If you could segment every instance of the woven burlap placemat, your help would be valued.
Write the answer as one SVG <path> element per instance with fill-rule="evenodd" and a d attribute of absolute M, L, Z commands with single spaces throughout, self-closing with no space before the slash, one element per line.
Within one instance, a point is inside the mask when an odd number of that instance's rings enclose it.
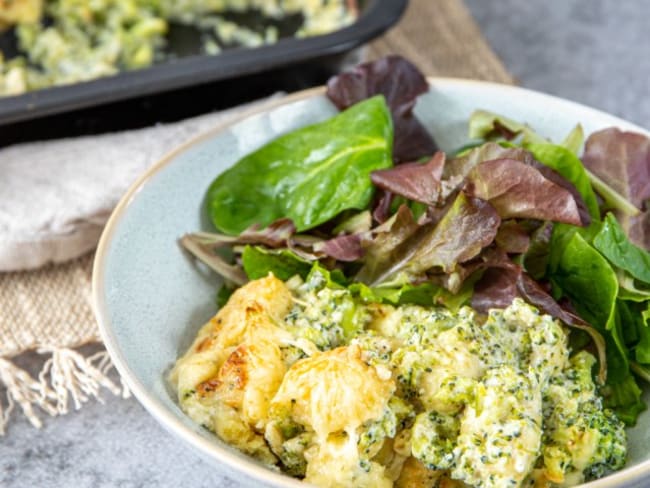
<path fill-rule="evenodd" d="M 78 408 L 90 398 L 96 397 L 104 387 L 116 394 L 127 394 L 125 387 L 110 380 L 106 374 L 111 365 L 105 351 L 86 358 L 74 348 L 100 340 L 91 307 L 91 274 L 93 255 L 92 253 L 62 265 L 51 265 L 37 271 L 27 272 L 0 273 L 0 393 L 5 389 L 5 394 L 0 396 L 0 436 L 3 432 L 11 412 L 17 404 L 34 426 L 41 426 L 37 408 L 50 415 L 60 415 L 68 412 L 71 406 Z M 460 77 L 511 83 L 512 79 L 485 40 L 462 0 L 411 0 L 404 16 L 398 25 L 368 47 L 366 57 L 373 58 L 394 53 L 410 58 L 427 75 Z M 42 354 L 44 363 L 40 375 L 31 375 L 16 365 L 15 357 L 27 351 L 37 351 Z"/>

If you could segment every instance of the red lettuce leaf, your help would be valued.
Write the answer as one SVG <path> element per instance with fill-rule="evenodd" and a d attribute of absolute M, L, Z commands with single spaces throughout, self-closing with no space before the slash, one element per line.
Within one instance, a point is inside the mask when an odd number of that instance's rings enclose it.
<path fill-rule="evenodd" d="M 460 182 L 465 178 L 474 167 L 483 162 L 498 159 L 513 159 L 530 165 L 534 164 L 534 159 L 531 153 L 521 148 L 509 147 L 505 147 L 493 142 L 489 142 L 469 151 L 466 155 L 448 161 L 444 168 L 443 177 L 446 179 L 455 179 Z"/>
<path fill-rule="evenodd" d="M 450 209 L 437 224 L 425 224 L 415 236 L 415 250 L 410 267 L 414 272 L 422 272 L 433 267 L 439 267 L 448 273 L 454 270 L 456 264 L 465 262 L 477 256 L 483 248 L 492 243 L 495 237 L 501 221 L 495 209 L 487 202 L 481 199 L 460 192 Z"/>
<path fill-rule="evenodd" d="M 379 197 L 376 201 L 372 214 L 374 220 L 381 224 L 387 221 L 390 217 L 391 205 L 395 196 L 390 192 L 382 191 L 377 192 L 381 195 Z"/>
<path fill-rule="evenodd" d="M 519 254 L 527 252 L 530 246 L 531 240 L 529 233 L 524 227 L 515 221 L 507 221 L 502 223 L 495 238 L 495 241 L 498 247 L 510 254 Z"/>
<path fill-rule="evenodd" d="M 284 218 L 275 221 L 265 228 L 261 229 L 256 224 L 242 232 L 239 236 L 235 238 L 237 244 L 261 244 L 272 248 L 285 247 L 288 239 L 292 237 L 296 230 L 295 226 L 290 219 Z"/>
<path fill-rule="evenodd" d="M 363 237 L 361 232 L 355 234 L 343 235 L 324 241 L 314 244 L 313 248 L 314 252 L 319 253 L 343 262 L 352 262 L 361 259 L 365 253 L 362 243 Z"/>
<path fill-rule="evenodd" d="M 186 234 L 180 240 L 180 244 L 190 253 L 224 278 L 228 282 L 234 285 L 241 286 L 247 282 L 248 278 L 241 265 L 237 263 L 231 263 L 229 259 L 221 255 L 217 252 L 219 248 L 230 246 L 230 243 L 224 243 L 216 244 L 213 242 L 206 242 L 199 234 Z"/>
<path fill-rule="evenodd" d="M 180 238 L 181 245 L 188 251 L 230 282 L 237 285 L 242 285 L 249 280 L 239 263 L 232 263 L 217 251 L 222 248 L 248 244 L 253 245 L 262 245 L 272 248 L 287 247 L 296 229 L 294 225 L 290 219 L 280 219 L 262 229 L 255 225 L 245 230 L 238 236 L 203 232 L 188 234 Z"/>
<path fill-rule="evenodd" d="M 624 132 L 616 128 L 609 128 L 594 133 L 587 139 L 582 160 L 586 168 L 592 172 L 635 206 L 644 212 L 636 216 L 625 215 L 621 212 L 616 212 L 616 216 L 634 243 L 646 249 L 650 249 L 650 209 L 647 202 L 650 198 L 650 138 L 644 135 L 630 132 Z"/>
<path fill-rule="evenodd" d="M 441 194 L 441 178 L 445 162 L 445 154 L 439 150 L 426 164 L 416 163 L 406 163 L 387 169 L 374 171 L 371 175 L 372 182 L 378 187 L 395 195 L 403 196 L 408 199 L 429 205 L 438 205 Z"/>
<path fill-rule="evenodd" d="M 367 284 L 378 282 L 377 278 L 385 273 L 385 269 L 395 260 L 399 259 L 399 247 L 411 237 L 417 230 L 419 226 L 415 220 L 411 211 L 406 205 L 402 205 L 393 216 L 374 231 L 375 235 L 370 242 L 366 244 L 366 251 L 364 261 L 364 265 L 356 277 L 357 281 L 361 281 Z"/>
<path fill-rule="evenodd" d="M 629 219 L 628 226 L 628 235 L 631 241 L 640 247 L 644 248 L 650 252 L 650 209 L 637 216 Z"/>
<path fill-rule="evenodd" d="M 585 166 L 619 193 L 624 196 L 638 208 L 642 208 L 646 200 L 650 199 L 650 138 L 640 134 L 629 132 L 624 132 L 616 128 L 610 128 L 596 132 L 589 136 L 585 144 L 585 151 L 582 159 Z"/>
<path fill-rule="evenodd" d="M 576 201 L 570 192 L 547 179 L 534 167 L 513 159 L 497 159 L 482 162 L 470 170 L 466 178 L 465 191 L 470 195 L 490 202 L 502 218 L 528 218 L 561 222 L 576 225 L 583 225 Z"/>
<path fill-rule="evenodd" d="M 545 222 L 530 235 L 530 244 L 529 248 L 525 253 L 522 260 L 526 272 L 535 279 L 541 279 L 546 273 L 550 257 L 550 248 L 554 225 L 552 222 Z"/>
<path fill-rule="evenodd" d="M 358 102 L 379 94 L 383 95 L 392 113 L 394 129 L 394 140 L 393 155 L 397 162 L 414 161 L 424 156 L 430 156 L 438 149 L 431 136 L 412 113 L 418 96 L 427 92 L 429 88 L 427 80 L 415 66 L 401 56 L 390 56 L 374 61 L 359 65 L 330 79 L 327 85 L 327 96 L 341 111 Z"/>
<path fill-rule="evenodd" d="M 364 265 L 359 272 L 356 279 L 372 286 L 397 279 L 401 274 L 411 281 L 419 279 L 425 272 L 434 268 L 440 268 L 446 273 L 452 273 L 457 265 L 472 259 L 494 240 L 500 223 L 500 218 L 492 206 L 485 201 L 468 196 L 461 192 L 445 215 L 438 223 L 428 222 L 421 224 L 414 221 L 411 211 L 402 206 L 389 231 L 377 234 L 368 246 Z"/>
<path fill-rule="evenodd" d="M 481 312 L 486 313 L 492 308 L 504 308 L 510 305 L 515 298 L 519 296 L 517 289 L 517 281 L 521 271 L 521 267 L 514 263 L 502 249 L 492 247 L 485 250 L 478 259 L 472 262 L 473 271 L 484 270 L 480 279 L 476 282 L 471 302 L 472 307 Z"/>
<path fill-rule="evenodd" d="M 520 272 L 515 268 L 499 268 L 493 267 L 486 270 L 479 281 L 475 285 L 474 294 L 471 301 L 471 306 L 475 309 L 486 314 L 491 308 L 507 308 L 515 298 L 519 297 L 517 283 Z"/>
<path fill-rule="evenodd" d="M 505 147 L 493 142 L 489 142 L 474 149 L 464 156 L 447 162 L 443 174 L 443 181 L 461 183 L 476 166 L 484 162 L 499 159 L 509 159 L 518 161 L 537 170 L 547 179 L 570 192 L 576 203 L 582 225 L 588 225 L 591 219 L 588 209 L 580 194 L 574 185 L 557 172 L 537 161 L 529 151 L 516 147 Z"/>
<path fill-rule="evenodd" d="M 575 186 L 556 171 L 533 159 L 531 166 L 535 168 L 547 179 L 571 193 L 576 204 L 581 222 L 582 223 L 577 225 L 588 226 L 591 222 L 591 215 L 589 209 L 580 193 Z"/>

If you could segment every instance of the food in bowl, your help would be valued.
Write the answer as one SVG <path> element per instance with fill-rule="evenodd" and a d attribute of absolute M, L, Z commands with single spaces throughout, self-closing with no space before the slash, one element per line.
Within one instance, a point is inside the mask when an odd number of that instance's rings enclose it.
<path fill-rule="evenodd" d="M 517 299 L 505 309 L 492 309 L 484 322 L 469 306 L 453 312 L 441 307 L 365 303 L 344 287 L 332 284 L 326 272 L 317 268 L 304 281 L 298 278 L 285 283 L 273 276 L 254 280 L 238 289 L 219 313 L 199 333 L 188 353 L 178 361 L 171 378 L 178 388 L 180 405 L 189 416 L 247 454 L 318 486 L 430 486 L 434 482 L 458 480 L 472 486 L 543 486 L 547 482 L 572 485 L 624 466 L 627 443 L 623 424 L 610 409 L 603 409 L 590 373 L 596 357 L 583 350 L 569 358 L 568 335 L 559 322 Z M 432 482 L 426 485 L 413 483 L 422 476 Z"/>
<path fill-rule="evenodd" d="M 247 156 L 216 178 L 206 194 L 207 211 L 222 234 L 201 232 L 183 237 L 185 247 L 224 277 L 227 285 L 218 293 L 224 307 L 204 328 L 170 375 L 182 408 L 189 416 L 231 444 L 268 465 L 319 486 L 571 486 L 606 475 L 626 464 L 625 424 L 632 426 L 644 406 L 636 379 L 648 379 L 647 323 L 650 304 L 650 258 L 644 226 L 650 181 L 647 168 L 650 141 L 645 136 L 608 129 L 589 136 L 581 159 L 582 134 L 578 126 L 560 146 L 549 142 L 525 126 L 495 114 L 477 111 L 470 121 L 471 144 L 450 155 L 443 154 L 411 112 L 417 96 L 428 89 L 426 81 L 409 62 L 391 57 L 343 74 L 329 82 L 328 95 L 343 111 L 333 118 L 280 137 Z"/>
<path fill-rule="evenodd" d="M 37 22 L 41 16 L 42 4 L 41 0 L 2 0 L 0 3 L 0 32 L 8 27 L 22 22 L 27 23 Z"/>
<path fill-rule="evenodd" d="M 81 2 L 73 0 L 0 0 L 0 28 L 13 27 L 20 55 L 13 56 L 0 52 L 0 96 L 16 95 L 32 90 L 90 80 L 128 70 L 151 66 L 154 62 L 170 56 L 166 49 L 170 26 L 177 25 L 195 28 L 203 40 L 203 51 L 207 54 L 217 54 L 223 49 L 236 46 L 253 47 L 277 42 L 279 38 L 291 35 L 299 37 L 313 36 L 332 32 L 352 23 L 358 15 L 355 1 L 333 0 L 320 1 L 254 0 L 179 1 L 173 0 L 103 0 L 96 2 Z M 254 23 L 249 19 L 254 13 L 257 17 Z M 292 27 L 286 26 L 288 20 Z"/>

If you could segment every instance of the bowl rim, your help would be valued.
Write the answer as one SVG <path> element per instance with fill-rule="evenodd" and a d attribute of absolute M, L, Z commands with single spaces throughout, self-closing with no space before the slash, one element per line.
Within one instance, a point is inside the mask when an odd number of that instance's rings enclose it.
<path fill-rule="evenodd" d="M 238 454 L 207 439 L 185 425 L 151 394 L 130 368 L 122 353 L 108 317 L 105 299 L 104 274 L 107 252 L 118 224 L 141 189 L 156 175 L 180 155 L 193 147 L 250 117 L 264 113 L 292 103 L 309 99 L 325 94 L 326 86 L 320 86 L 297 92 L 246 110 L 241 114 L 218 124 L 213 128 L 188 140 L 169 152 L 145 171 L 129 188 L 117 204 L 106 224 L 98 244 L 93 264 L 91 302 L 102 340 L 116 368 L 128 387 L 143 406 L 164 428 L 184 441 L 204 457 L 222 464 L 227 468 L 254 480 L 278 487 L 303 487 L 308 485 L 302 481 L 265 467 L 251 458 L 247 459 Z M 485 81 L 448 77 L 430 77 L 426 78 L 431 87 L 462 85 L 509 91 L 518 96 L 534 95 L 538 99 L 560 104 L 600 117 L 606 117 L 623 130 L 630 130 L 650 136 L 650 131 L 609 113 L 560 97 L 517 86 Z M 579 485 L 579 488 L 611 488 L 620 484 L 637 482 L 650 476 L 650 458 L 634 466 L 627 467 L 604 478 Z"/>

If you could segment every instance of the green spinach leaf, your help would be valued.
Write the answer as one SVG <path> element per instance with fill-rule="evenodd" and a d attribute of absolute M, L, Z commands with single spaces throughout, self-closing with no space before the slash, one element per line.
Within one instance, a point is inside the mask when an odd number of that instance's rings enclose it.
<path fill-rule="evenodd" d="M 618 267 L 624 270 L 636 279 L 650 285 L 650 253 L 633 244 L 628 238 L 618 222 L 612 213 L 608 213 L 605 218 L 602 226 L 600 230 L 593 239 L 593 246 L 613 264 Z"/>
<path fill-rule="evenodd" d="M 646 405 L 641 398 L 642 392 L 636 382 L 635 377 L 629 374 L 619 382 L 608 385 L 607 395 L 605 397 L 605 406 L 613 409 L 616 413 L 618 418 L 623 421 L 626 425 L 630 426 L 634 425 L 639 414 L 646 409 Z"/>
<path fill-rule="evenodd" d="M 553 229 L 554 223 L 550 222 L 544 222 L 540 227 L 533 232 L 530 238 L 530 244 L 528 249 L 521 257 L 521 261 L 527 273 L 536 280 L 541 280 L 546 274 L 549 262 L 551 249 L 551 240 L 553 233 Z"/>
<path fill-rule="evenodd" d="M 634 349 L 634 356 L 637 362 L 646 365 L 650 365 L 650 301 L 643 304 L 628 304 L 627 306 L 632 309 L 631 312 L 635 314 L 636 320 L 634 320 L 637 333 L 639 339 Z"/>
<path fill-rule="evenodd" d="M 622 335 L 620 320 L 617 320 L 617 297 L 619 288 L 616 274 L 606 259 L 577 232 L 567 232 L 561 241 L 563 248 L 554 250 L 558 254 L 557 263 L 551 274 L 550 278 L 556 288 L 564 295 L 568 297 L 580 316 L 600 331 L 604 333 L 607 345 L 608 381 L 621 381 L 629 372 L 627 350 Z"/>
<path fill-rule="evenodd" d="M 373 196 L 374 189 L 369 174 L 375 170 L 390 167 L 392 163 L 392 124 L 390 112 L 382 96 L 377 96 L 360 103 L 324 122 L 296 130 L 278 138 L 240 160 L 232 167 L 217 177 L 208 190 L 206 197 L 207 211 L 214 225 L 223 232 L 235 235 L 254 224 L 265 226 L 280 218 L 290 218 L 299 232 L 312 228 L 332 218 L 347 209 L 365 209 Z"/>
<path fill-rule="evenodd" d="M 607 261 L 577 233 L 573 233 L 566 243 L 560 257 L 557 268 L 551 277 L 561 288 L 579 310 L 581 316 L 601 330 L 614 328 L 615 305 L 618 289 L 618 283 L 616 275 Z"/>

